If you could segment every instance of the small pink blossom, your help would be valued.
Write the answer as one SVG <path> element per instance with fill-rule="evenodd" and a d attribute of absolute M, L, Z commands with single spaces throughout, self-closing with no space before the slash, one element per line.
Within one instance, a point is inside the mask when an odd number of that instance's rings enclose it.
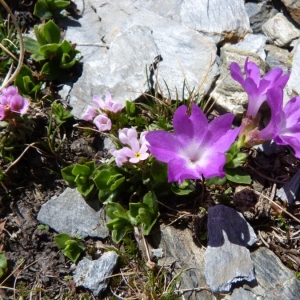
<path fill-rule="evenodd" d="M 7 117 L 10 111 L 15 113 L 22 114 L 26 113 L 29 107 L 29 103 L 28 99 L 22 97 L 22 96 L 18 94 L 18 90 L 16 86 L 11 86 L 2 90 L 2 94 L 0 96 L 0 120 L 2 120 L 6 117 Z"/>
<path fill-rule="evenodd" d="M 116 163 L 119 167 L 129 160 L 129 162 L 135 164 L 141 161 L 145 160 L 149 157 L 148 148 L 148 143 L 145 138 L 146 132 L 141 133 L 139 141 L 137 132 L 135 128 L 123 128 L 119 133 L 119 139 L 123 145 L 127 145 L 119 150 L 112 149 L 111 153 L 115 158 Z"/>
<path fill-rule="evenodd" d="M 106 92 L 105 101 L 103 101 L 101 97 L 97 95 L 96 94 L 93 98 L 93 103 L 103 111 L 106 112 L 110 112 L 117 113 L 123 109 L 123 105 L 119 102 L 115 101 L 113 101 L 110 93 L 108 92 Z"/>
<path fill-rule="evenodd" d="M 85 112 L 82 116 L 81 119 L 87 121 L 92 121 L 98 114 L 97 110 L 93 107 L 89 105 L 88 106 Z"/>
<path fill-rule="evenodd" d="M 129 160 L 128 159 L 123 150 L 125 148 L 123 148 L 119 150 L 113 149 L 109 152 L 115 157 L 115 159 L 116 163 L 118 167 L 120 167 L 125 163 Z"/>
<path fill-rule="evenodd" d="M 98 115 L 93 121 L 93 122 L 96 126 L 100 132 L 110 130 L 112 125 L 111 120 L 104 114 L 100 114 L 102 115 Z"/>

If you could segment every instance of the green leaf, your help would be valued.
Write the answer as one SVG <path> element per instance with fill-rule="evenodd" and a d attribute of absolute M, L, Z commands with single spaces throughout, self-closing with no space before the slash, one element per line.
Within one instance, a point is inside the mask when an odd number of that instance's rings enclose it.
<path fill-rule="evenodd" d="M 135 114 L 136 110 L 136 106 L 133 102 L 129 101 L 126 101 L 126 107 L 125 105 L 126 112 L 129 116 L 133 117 Z"/>
<path fill-rule="evenodd" d="M 0 278 L 6 273 L 7 267 L 7 261 L 6 256 L 4 252 L 0 252 Z"/>
<path fill-rule="evenodd" d="M 195 189 L 194 185 L 193 185 L 187 181 L 183 181 L 181 185 L 176 184 L 178 183 L 173 183 L 171 186 L 171 188 L 172 192 L 178 195 L 187 195 L 195 191 Z"/>
<path fill-rule="evenodd" d="M 38 0 L 35 5 L 33 14 L 41 19 L 50 19 L 52 18 L 52 14 L 48 6 L 44 0 Z"/>
<path fill-rule="evenodd" d="M 64 250 L 62 250 L 63 254 L 69 258 L 73 263 L 77 263 L 76 262 L 80 256 L 81 252 L 84 250 L 84 246 L 82 242 L 77 241 L 73 240 L 70 240 L 66 242 L 66 246 Z"/>
<path fill-rule="evenodd" d="M 46 42 L 42 44 L 59 44 L 60 42 L 61 36 L 59 27 L 51 20 L 49 20 L 49 21 L 42 26 L 41 26 L 40 30 L 40 34 L 41 34 Z"/>
<path fill-rule="evenodd" d="M 98 194 L 98 198 L 101 203 L 106 204 L 110 203 L 117 200 L 118 192 L 117 191 L 103 190 L 99 190 Z"/>
<path fill-rule="evenodd" d="M 232 157 L 230 161 L 226 163 L 225 168 L 236 168 L 244 164 L 248 156 L 247 154 L 243 153 L 238 153 L 233 157 Z"/>
<path fill-rule="evenodd" d="M 51 43 L 44 45 L 39 48 L 40 53 L 46 58 L 53 56 L 51 55 L 56 56 L 57 49 L 59 48 L 59 44 L 55 43 L 49 44 Z"/>
<path fill-rule="evenodd" d="M 68 166 L 62 169 L 61 172 L 63 179 L 71 186 L 72 186 L 76 185 L 75 180 L 76 176 L 72 173 L 72 171 L 74 167 L 73 164 L 72 166 Z"/>
<path fill-rule="evenodd" d="M 105 190 L 109 189 L 108 181 L 109 181 L 111 175 L 109 171 L 107 170 L 101 170 L 94 179 L 96 186 L 99 190 Z"/>
<path fill-rule="evenodd" d="M 70 235 L 66 234 L 62 234 L 64 233 L 60 234 L 59 234 L 54 237 L 55 242 L 60 249 L 64 249 L 66 247 L 66 243 L 67 241 L 72 239 Z"/>
<path fill-rule="evenodd" d="M 217 176 L 216 176 L 214 177 L 213 177 L 206 179 L 206 183 L 208 187 L 213 186 L 211 185 L 216 185 L 223 186 L 226 182 L 227 180 L 225 175 L 223 178 L 221 178 Z"/>
<path fill-rule="evenodd" d="M 64 8 L 68 6 L 69 4 L 70 6 L 70 1 L 64 0 L 54 0 L 50 1 L 50 3 L 49 8 L 53 10 L 58 9 Z"/>
<path fill-rule="evenodd" d="M 47 42 L 45 38 L 41 33 L 40 31 L 40 27 L 37 25 L 35 25 L 34 28 L 35 35 L 38 43 L 39 43 L 39 46 L 41 46 L 45 44 L 47 44 Z"/>
<path fill-rule="evenodd" d="M 92 192 L 94 188 L 94 184 L 91 182 L 87 182 L 86 184 L 78 185 L 77 188 L 78 192 L 84 196 L 85 197 L 86 197 Z"/>
<path fill-rule="evenodd" d="M 124 227 L 118 230 L 113 230 L 112 233 L 112 240 L 117 244 L 123 239 L 126 234 L 126 228 Z"/>
<path fill-rule="evenodd" d="M 149 235 L 153 227 L 157 221 L 157 217 L 156 219 L 153 219 L 152 223 L 148 224 L 144 224 L 142 230 L 143 235 Z"/>
<path fill-rule="evenodd" d="M 128 220 L 128 217 L 122 205 L 121 204 L 112 202 L 113 203 L 108 203 L 106 207 L 106 212 L 107 216 L 111 219 L 118 217 Z"/>
<path fill-rule="evenodd" d="M 240 169 L 236 168 L 238 169 L 225 169 L 226 174 L 226 178 L 231 181 L 235 183 L 244 184 L 250 184 L 252 180 L 251 181 L 251 177 L 245 173 L 245 172 Z"/>
<path fill-rule="evenodd" d="M 24 45 L 25 50 L 31 53 L 38 55 L 42 55 L 40 52 L 40 43 L 37 41 L 29 37 L 25 36 L 23 37 Z"/>
<path fill-rule="evenodd" d="M 155 181 L 164 183 L 167 182 L 168 182 L 167 169 L 167 164 L 160 162 L 156 160 L 154 160 L 151 166 L 150 172 Z"/>
<path fill-rule="evenodd" d="M 143 203 L 147 205 L 149 208 L 150 212 L 157 216 L 158 212 L 158 204 L 157 199 L 155 193 L 150 191 L 143 197 Z"/>
<path fill-rule="evenodd" d="M 139 213 L 139 217 L 142 223 L 142 224 L 147 225 L 151 224 L 153 219 L 156 219 L 150 211 L 150 210 L 144 207 L 141 207 L 138 212 Z"/>
<path fill-rule="evenodd" d="M 88 166 L 80 164 L 75 164 L 74 168 L 73 166 L 72 174 L 77 176 L 78 175 L 83 175 L 88 176 L 92 174 L 92 172 L 90 168 Z"/>
<path fill-rule="evenodd" d="M 112 191 L 116 190 L 124 181 L 125 179 L 124 175 L 123 177 L 116 180 L 115 181 L 111 186 L 110 189 Z"/>

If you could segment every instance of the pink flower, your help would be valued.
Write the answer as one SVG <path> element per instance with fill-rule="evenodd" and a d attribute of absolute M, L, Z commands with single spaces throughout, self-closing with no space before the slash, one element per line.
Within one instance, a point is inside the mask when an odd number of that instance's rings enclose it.
<path fill-rule="evenodd" d="M 97 95 L 96 94 L 93 98 L 93 103 L 103 111 L 106 112 L 110 112 L 117 113 L 123 109 L 123 105 L 120 102 L 112 101 L 111 93 L 107 92 L 106 93 L 105 101 L 103 101 L 101 97 Z"/>
<path fill-rule="evenodd" d="M 145 139 L 146 132 L 140 134 L 140 141 L 137 137 L 138 135 L 136 129 L 132 128 L 123 128 L 119 133 L 119 139 L 123 145 L 128 145 L 118 150 L 112 149 L 111 153 L 115 158 L 116 163 L 119 167 L 129 160 L 129 162 L 134 163 L 134 164 L 147 159 L 149 156 L 147 144 L 149 143 Z"/>
<path fill-rule="evenodd" d="M 82 116 L 81 119 L 87 121 L 92 121 L 98 114 L 97 110 L 93 107 L 89 105 L 88 106 L 85 112 Z"/>
<path fill-rule="evenodd" d="M 126 145 L 130 145 L 130 141 L 133 140 L 137 140 L 137 131 L 133 128 L 123 128 L 119 133 L 119 139 L 122 143 L 122 144 Z"/>
<path fill-rule="evenodd" d="M 231 130 L 232 122 L 234 118 L 234 114 L 225 114 L 215 119 L 209 123 L 205 115 L 197 105 L 192 104 L 191 116 L 187 115 L 187 106 L 180 106 L 175 112 L 173 121 L 174 133 L 161 130 L 154 131 L 147 133 L 146 138 L 149 143 L 148 149 L 157 160 L 164 162 L 168 164 L 168 182 L 178 181 L 180 183 L 186 179 L 201 179 L 203 175 L 206 178 L 217 176 L 223 177 L 225 173 L 223 169 L 226 162 L 225 152 L 229 149 L 239 133 L 239 128 Z"/>
<path fill-rule="evenodd" d="M 18 90 L 16 86 L 11 86 L 2 90 L 2 94 L 0 96 L 0 119 L 2 120 L 8 115 L 10 111 L 16 113 L 22 114 L 26 113 L 29 107 L 29 103 L 28 99 L 24 98 L 20 95 L 18 94 Z"/>
<path fill-rule="evenodd" d="M 98 115 L 93 121 L 93 122 L 96 126 L 100 132 L 110 130 L 112 125 L 111 120 L 104 114 L 100 114 L 102 115 Z"/>
<path fill-rule="evenodd" d="M 129 160 L 128 159 L 123 150 L 125 148 L 123 148 L 119 150 L 113 149 L 109 152 L 115 157 L 115 159 L 116 163 L 118 167 L 120 167 L 125 163 Z"/>

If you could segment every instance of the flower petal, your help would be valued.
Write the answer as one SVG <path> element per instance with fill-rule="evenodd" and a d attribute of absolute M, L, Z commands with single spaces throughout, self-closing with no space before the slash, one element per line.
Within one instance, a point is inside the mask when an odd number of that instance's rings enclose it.
<path fill-rule="evenodd" d="M 230 69 L 231 77 L 238 82 L 243 86 L 244 84 L 244 80 L 243 75 L 241 71 L 241 69 L 238 63 L 234 62 L 233 61 L 230 65 Z"/>
<path fill-rule="evenodd" d="M 188 162 L 184 159 L 179 157 L 176 157 L 169 162 L 168 167 L 168 182 L 174 182 L 178 181 L 180 185 L 184 180 L 189 179 L 199 179 L 201 178 L 195 168 L 191 167 L 188 166 Z"/>
<path fill-rule="evenodd" d="M 158 131 L 153 131 L 146 134 L 146 139 L 149 143 L 148 149 L 155 158 L 163 162 L 168 162 L 172 159 L 173 159 L 177 157 L 180 150 L 180 144 L 176 136 L 172 133 L 161 130 L 156 130 Z"/>

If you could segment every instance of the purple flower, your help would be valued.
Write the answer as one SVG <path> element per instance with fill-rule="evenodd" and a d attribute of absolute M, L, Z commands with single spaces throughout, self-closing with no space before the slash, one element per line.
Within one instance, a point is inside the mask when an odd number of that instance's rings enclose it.
<path fill-rule="evenodd" d="M 123 109 L 123 105 L 120 103 L 112 100 L 111 94 L 108 92 L 106 92 L 106 94 L 105 101 L 103 101 L 101 97 L 97 95 L 96 94 L 93 98 L 93 103 L 103 111 L 106 112 L 110 112 L 117 113 Z"/>
<path fill-rule="evenodd" d="M 16 113 L 22 114 L 26 113 L 29 107 L 29 103 L 28 99 L 24 98 L 20 95 L 18 94 L 18 90 L 16 86 L 11 86 L 2 90 L 2 94 L 0 96 L 0 120 L 2 120 L 8 115 L 10 111 Z"/>
<path fill-rule="evenodd" d="M 283 102 L 283 93 L 282 89 L 275 87 L 268 92 L 268 102 L 270 106 L 271 110 L 271 118 L 269 124 L 261 131 L 260 136 L 263 140 L 269 140 L 273 139 L 278 145 L 287 145 L 293 148 L 295 152 L 295 156 L 300 159 L 300 97 L 298 96 L 294 97 L 288 101 L 284 108 L 282 108 Z"/>
<path fill-rule="evenodd" d="M 231 130 L 232 122 L 235 116 L 231 113 L 220 116 L 209 123 L 205 115 L 199 107 L 192 103 L 192 111 L 190 116 L 187 115 L 187 106 L 181 106 L 175 111 L 173 122 L 174 130 L 174 134 L 166 131 L 160 130 L 150 132 L 146 135 L 146 139 L 149 143 L 148 148 L 153 156 L 157 159 L 168 164 L 168 182 L 178 181 L 180 183 L 186 179 L 199 179 L 203 176 L 206 178 L 217 176 L 221 177 L 225 175 L 223 168 L 226 162 L 225 152 L 228 150 L 238 135 L 239 128 Z"/>
<path fill-rule="evenodd" d="M 81 119 L 87 121 L 92 121 L 98 114 L 97 110 L 93 107 L 89 105 L 88 106 L 86 110 L 84 114 L 83 112 Z"/>
<path fill-rule="evenodd" d="M 93 122 L 96 126 L 100 132 L 110 130 L 112 125 L 111 120 L 104 114 L 100 114 L 102 115 L 98 115 L 93 121 Z"/>
<path fill-rule="evenodd" d="M 248 62 L 248 58 L 247 58 L 244 65 L 244 69 L 246 77 L 245 80 L 240 67 L 236 62 L 231 63 L 230 68 L 230 72 L 233 79 L 240 83 L 248 95 L 248 108 L 246 114 L 248 116 L 252 116 L 252 118 L 255 118 L 261 105 L 266 99 L 266 95 L 268 90 L 275 86 L 283 89 L 287 82 L 289 78 L 290 74 L 286 74 L 281 76 L 283 72 L 281 68 L 275 68 L 270 71 L 262 78 L 260 76 L 260 71 L 258 66 L 253 62 Z"/>
<path fill-rule="evenodd" d="M 130 145 L 130 141 L 133 140 L 137 140 L 137 131 L 133 128 L 123 128 L 119 133 L 119 139 L 122 143 L 122 144 L 126 145 Z"/>

